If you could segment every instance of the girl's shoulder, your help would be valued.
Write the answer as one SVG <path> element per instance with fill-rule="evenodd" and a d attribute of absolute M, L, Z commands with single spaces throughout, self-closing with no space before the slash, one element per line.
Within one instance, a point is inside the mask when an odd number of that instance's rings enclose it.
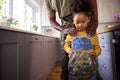
<path fill-rule="evenodd" d="M 98 39 L 98 34 L 96 34 L 90 37 L 92 40 L 97 39 Z"/>
<path fill-rule="evenodd" d="M 66 39 L 73 40 L 74 38 L 75 37 L 68 34 L 66 37 Z"/>

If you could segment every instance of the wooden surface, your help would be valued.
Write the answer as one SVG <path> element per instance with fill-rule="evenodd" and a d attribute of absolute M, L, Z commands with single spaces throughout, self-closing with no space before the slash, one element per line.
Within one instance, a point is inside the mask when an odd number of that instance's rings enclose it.
<path fill-rule="evenodd" d="M 47 80 L 61 80 L 60 77 L 60 75 L 62 70 L 61 66 L 56 66 L 53 70 L 49 76 Z"/>
<path fill-rule="evenodd" d="M 105 28 L 101 30 L 98 30 L 97 33 L 100 34 L 107 32 L 108 32 L 120 29 L 120 25 L 115 26 L 110 28 Z"/>

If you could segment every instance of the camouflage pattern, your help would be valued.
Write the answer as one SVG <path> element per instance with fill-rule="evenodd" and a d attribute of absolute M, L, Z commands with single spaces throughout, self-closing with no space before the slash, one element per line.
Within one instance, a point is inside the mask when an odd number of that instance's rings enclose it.
<path fill-rule="evenodd" d="M 66 34 L 61 33 L 61 42 L 60 40 L 61 46 L 61 53 L 63 56 L 62 55 L 63 59 L 62 64 L 63 62 L 62 67 L 62 71 L 60 75 L 61 76 L 61 80 L 68 80 L 68 72 L 69 74 L 68 70 L 68 66 L 67 68 L 68 64 L 69 58 L 67 53 L 65 52 L 63 47 L 65 42 Z"/>
<path fill-rule="evenodd" d="M 97 70 L 98 66 L 95 56 L 92 56 L 88 54 L 87 50 L 81 49 L 80 49 L 76 51 L 76 54 L 73 54 L 69 61 L 68 67 L 70 75 L 74 78 L 72 79 L 79 80 L 88 80 L 95 75 Z"/>
<path fill-rule="evenodd" d="M 63 60 L 62 69 L 61 76 L 61 80 L 68 80 L 68 73 L 69 75 L 68 68 L 68 60 L 69 62 L 68 52 L 67 54 L 64 50 L 64 46 L 63 48 L 67 34 L 61 33 L 61 39 L 60 44 L 61 42 L 61 48 L 63 56 Z M 67 22 L 66 20 L 62 20 L 61 22 L 63 27 L 64 26 L 65 28 L 74 27 L 75 27 L 74 24 L 71 23 L 73 23 L 72 20 L 73 19 L 67 19 Z M 68 22 L 68 20 L 69 20 L 69 21 Z"/>

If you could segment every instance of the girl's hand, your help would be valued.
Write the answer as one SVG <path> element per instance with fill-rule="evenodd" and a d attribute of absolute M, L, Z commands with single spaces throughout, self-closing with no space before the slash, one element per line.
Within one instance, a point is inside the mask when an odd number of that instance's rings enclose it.
<path fill-rule="evenodd" d="M 91 49 L 88 51 L 89 54 L 95 56 L 95 50 Z"/>
<path fill-rule="evenodd" d="M 69 58 L 74 54 L 76 53 L 75 50 L 71 50 L 68 55 Z"/>

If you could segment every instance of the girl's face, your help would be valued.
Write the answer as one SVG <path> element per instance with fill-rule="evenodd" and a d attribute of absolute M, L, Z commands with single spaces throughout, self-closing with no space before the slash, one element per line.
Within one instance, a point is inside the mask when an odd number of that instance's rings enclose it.
<path fill-rule="evenodd" d="M 87 27 L 89 22 L 90 22 L 90 18 L 86 15 L 84 14 L 86 13 L 78 13 L 74 15 L 73 22 L 75 25 L 77 30 L 80 31 L 85 31 Z"/>

